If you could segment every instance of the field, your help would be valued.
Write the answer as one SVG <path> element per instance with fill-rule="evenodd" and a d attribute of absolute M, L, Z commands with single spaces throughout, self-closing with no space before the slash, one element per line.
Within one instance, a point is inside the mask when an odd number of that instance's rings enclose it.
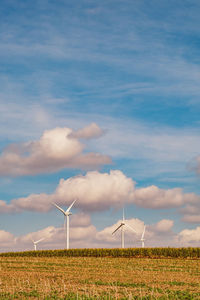
<path fill-rule="evenodd" d="M 103 299 L 200 299 L 200 260 L 192 258 L 185 259 L 181 258 L 143 258 L 85 257 L 19 257 L 2 257 L 0 259 L 0 299 Z"/>

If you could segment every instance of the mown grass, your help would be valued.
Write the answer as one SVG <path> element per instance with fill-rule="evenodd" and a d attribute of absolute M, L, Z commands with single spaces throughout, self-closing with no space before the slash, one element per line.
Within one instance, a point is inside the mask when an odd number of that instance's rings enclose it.
<path fill-rule="evenodd" d="M 143 258 L 83 257 L 27 257 L 23 256 L 9 257 L 2 256 L 0 259 L 0 299 L 86 299 L 105 299 L 109 300 L 116 299 L 200 299 L 200 259 L 153 258 Z"/>

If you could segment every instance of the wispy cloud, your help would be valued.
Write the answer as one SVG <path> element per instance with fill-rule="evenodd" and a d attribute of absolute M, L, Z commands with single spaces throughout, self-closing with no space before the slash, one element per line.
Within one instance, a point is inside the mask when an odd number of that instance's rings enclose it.
<path fill-rule="evenodd" d="M 59 6 L 48 3 L 49 8 L 53 6 L 57 16 L 52 19 L 38 7 L 38 13 L 31 19 L 28 13 L 28 7 L 24 7 L 24 16 L 16 9 L 19 15 L 17 23 L 8 22 L 6 32 L 3 30 L 0 50 L 1 54 L 6 60 L 11 58 L 14 63 L 20 59 L 20 64 L 25 66 L 25 73 L 21 72 L 20 78 L 26 78 L 36 90 L 36 94 L 43 92 L 38 79 L 38 71 L 40 75 L 40 82 L 49 80 L 49 85 L 47 89 L 55 92 L 55 82 L 63 87 L 70 82 L 70 87 L 67 92 L 78 93 L 77 87 L 82 87 L 82 91 L 93 96 L 93 102 L 95 97 L 105 98 L 104 106 L 108 98 L 115 100 L 120 97 L 128 95 L 136 95 L 145 96 L 145 103 L 150 96 L 152 102 L 158 102 L 153 96 L 171 95 L 181 97 L 181 103 L 190 101 L 199 96 L 198 80 L 200 70 L 195 60 L 191 60 L 188 56 L 188 47 L 187 34 L 191 33 L 190 28 L 197 30 L 198 26 L 194 26 L 192 18 L 185 18 L 185 23 L 176 7 L 170 3 L 165 8 L 160 4 L 156 11 L 169 9 L 170 13 L 165 19 L 153 18 L 155 13 L 154 9 L 148 9 L 143 1 L 133 6 L 129 1 L 125 1 L 126 5 L 118 2 L 115 8 L 108 3 L 96 4 L 92 7 L 86 2 L 80 11 L 76 11 L 76 4 L 72 5 L 72 11 L 63 4 Z M 35 65 L 48 62 L 52 66 L 51 71 L 48 67 L 43 70 L 30 64 L 30 58 L 34 60 Z M 183 34 L 183 27 L 186 39 L 182 38 L 178 44 L 173 35 Z M 172 17 L 174 11 L 179 16 L 178 20 L 183 23 L 181 27 Z M 162 97 L 159 101 L 167 101 L 174 106 L 174 101 Z M 58 63 L 67 64 L 67 73 Z M 18 79 L 13 73 L 7 72 L 9 77 Z M 28 23 L 31 34 L 24 30 Z M 60 72 L 56 72 L 55 63 L 59 65 Z M 198 54 L 193 51 L 193 57 L 198 58 Z M 194 7 L 191 15 L 197 15 Z M 87 69 L 85 65 L 86 61 L 91 66 Z M 75 85 L 69 78 L 75 78 Z M 183 4 L 180 9 L 184 11 L 185 5 Z M 105 21 L 100 23 L 99 18 Z M 196 46 L 190 44 L 192 49 Z M 104 71 L 105 67 L 109 72 Z M 62 22 L 58 22 L 61 18 Z"/>

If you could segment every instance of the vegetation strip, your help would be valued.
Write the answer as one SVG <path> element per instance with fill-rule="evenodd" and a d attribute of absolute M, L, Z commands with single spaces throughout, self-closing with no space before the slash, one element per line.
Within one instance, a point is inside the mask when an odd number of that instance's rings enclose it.
<path fill-rule="evenodd" d="M 12 252 L 0 253 L 0 257 L 15 257 L 19 256 L 24 257 L 79 257 L 125 257 L 129 258 L 134 257 L 160 258 L 194 258 L 200 258 L 200 248 L 192 248 L 187 248 L 130 248 L 122 249 L 118 248 L 112 249 L 80 249 L 58 250 L 44 250 L 34 251 Z"/>

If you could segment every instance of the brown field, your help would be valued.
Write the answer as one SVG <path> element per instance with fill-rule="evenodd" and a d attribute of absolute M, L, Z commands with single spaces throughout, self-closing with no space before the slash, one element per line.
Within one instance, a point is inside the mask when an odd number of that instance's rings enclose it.
<path fill-rule="evenodd" d="M 4 257 L 0 257 L 0 299 L 200 299 L 200 259 L 160 259 L 138 258 L 111 258 L 105 257 L 101 258 L 89 257 Z"/>

